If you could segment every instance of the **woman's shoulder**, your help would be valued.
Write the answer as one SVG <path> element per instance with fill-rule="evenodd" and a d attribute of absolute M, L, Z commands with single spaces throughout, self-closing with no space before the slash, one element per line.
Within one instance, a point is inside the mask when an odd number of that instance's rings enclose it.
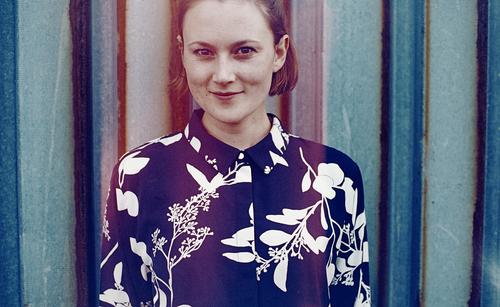
<path fill-rule="evenodd" d="M 330 145 L 293 135 L 290 135 L 290 146 L 295 148 L 295 150 L 299 152 L 301 159 L 308 159 L 312 161 L 316 164 L 336 164 L 346 173 L 348 173 L 355 177 L 361 176 L 359 167 L 355 160 L 349 155 L 343 151 Z"/>
<path fill-rule="evenodd" d="M 139 156 L 153 156 L 157 154 L 163 154 L 167 150 L 178 150 L 182 143 L 183 136 L 182 132 L 175 132 L 170 134 L 159 137 L 146 142 L 129 150 L 120 157 L 118 162 L 120 162 L 131 157 Z"/>

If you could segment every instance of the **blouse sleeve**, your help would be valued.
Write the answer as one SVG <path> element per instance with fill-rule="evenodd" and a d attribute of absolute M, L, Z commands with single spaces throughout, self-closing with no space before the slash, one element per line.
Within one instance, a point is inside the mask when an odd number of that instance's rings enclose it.
<path fill-rule="evenodd" d="M 347 306 L 370 306 L 371 296 L 369 282 L 368 247 L 366 228 L 366 220 L 364 204 L 363 185 L 360 171 L 356 165 L 356 172 L 352 179 L 346 177 L 343 185 L 343 189 L 345 194 L 345 218 L 342 224 L 338 224 L 341 228 L 336 241 L 336 255 L 335 259 L 333 280 L 330 285 L 331 300 L 330 307 Z"/>
<path fill-rule="evenodd" d="M 151 285 L 149 281 L 151 260 L 146 252 L 145 242 L 138 242 L 134 236 L 138 211 L 138 200 L 133 191 L 127 191 L 127 184 L 120 180 L 118 165 L 114 167 L 103 216 L 101 251 L 100 278 L 100 306 L 152 306 Z"/>

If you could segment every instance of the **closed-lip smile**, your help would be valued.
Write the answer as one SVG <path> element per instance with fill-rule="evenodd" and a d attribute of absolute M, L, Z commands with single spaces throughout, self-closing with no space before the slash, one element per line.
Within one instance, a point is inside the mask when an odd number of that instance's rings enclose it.
<path fill-rule="evenodd" d="M 224 92 L 214 91 L 210 91 L 210 93 L 214 94 L 216 96 L 221 99 L 229 99 L 238 94 L 242 93 L 244 91 L 236 92 Z"/>

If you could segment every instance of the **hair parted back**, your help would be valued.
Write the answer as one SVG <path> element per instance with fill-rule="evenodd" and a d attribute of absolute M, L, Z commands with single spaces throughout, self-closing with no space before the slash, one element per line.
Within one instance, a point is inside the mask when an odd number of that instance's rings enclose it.
<path fill-rule="evenodd" d="M 278 71 L 273 73 L 271 87 L 269 93 L 270 96 L 280 95 L 292 91 L 296 84 L 298 79 L 298 66 L 295 48 L 292 39 L 289 37 L 289 46 L 285 62 L 282 68 Z M 268 21 L 274 37 L 274 43 L 277 44 L 284 35 L 289 33 L 287 30 L 288 17 L 285 10 L 284 0 L 245 0 L 254 2 L 262 11 Z M 185 71 L 181 60 L 180 48 L 172 48 L 174 55 L 178 60 L 173 61 L 170 70 L 171 81 L 170 84 L 170 90 L 177 97 L 183 96 L 188 90 L 188 86 Z M 177 19 L 173 24 L 176 28 L 176 35 L 182 36 L 184 17 L 186 13 L 194 3 L 203 0 L 177 0 L 175 7 L 176 11 L 172 16 Z M 228 0 L 218 0 L 222 2 Z"/>

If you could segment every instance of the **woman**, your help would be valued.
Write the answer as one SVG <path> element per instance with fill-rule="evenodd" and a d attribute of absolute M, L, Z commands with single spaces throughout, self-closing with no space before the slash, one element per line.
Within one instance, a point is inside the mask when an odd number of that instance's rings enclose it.
<path fill-rule="evenodd" d="M 114 306 L 297 306 L 358 306 L 370 304 L 370 290 L 368 284 L 368 255 L 361 175 L 357 166 L 350 158 L 335 149 L 288 134 L 275 116 L 266 113 L 265 100 L 268 95 L 280 95 L 294 88 L 297 78 L 297 68 L 292 44 L 285 28 L 285 19 L 282 1 L 256 0 L 180 0 L 178 41 L 184 70 L 173 83 L 180 92 L 186 84 L 201 109 L 194 112 L 184 131 L 151 141 L 125 154 L 114 169 L 104 218 L 101 272 L 101 302 Z"/>

